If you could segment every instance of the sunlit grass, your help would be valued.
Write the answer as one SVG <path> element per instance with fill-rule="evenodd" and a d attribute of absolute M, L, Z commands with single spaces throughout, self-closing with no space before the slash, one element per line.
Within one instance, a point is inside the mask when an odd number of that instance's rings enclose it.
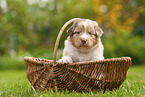
<path fill-rule="evenodd" d="M 145 93 L 145 65 L 140 65 L 142 66 L 133 66 L 129 69 L 127 74 L 127 78 L 125 81 L 118 90 L 113 90 L 112 92 L 110 91 L 106 91 L 103 95 L 103 92 L 95 93 L 89 92 L 91 93 L 78 93 L 74 92 L 70 93 L 68 92 L 64 92 L 58 93 L 60 92 L 55 93 L 51 91 L 46 91 L 42 93 L 37 92 L 36 94 L 31 88 L 31 86 L 29 82 L 26 77 L 26 70 L 4 70 L 0 71 L 0 96 L 4 97 L 8 96 L 13 97 L 34 97 L 32 96 L 39 97 L 47 97 L 45 96 L 52 97 L 96 97 L 94 96 L 103 97 L 113 97 L 111 96 L 116 97 L 144 97 Z"/>

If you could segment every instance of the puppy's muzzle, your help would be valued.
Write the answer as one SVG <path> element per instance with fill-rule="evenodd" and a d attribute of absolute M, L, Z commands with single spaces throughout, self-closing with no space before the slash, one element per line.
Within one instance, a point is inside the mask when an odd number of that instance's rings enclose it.
<path fill-rule="evenodd" d="M 88 44 L 88 40 L 86 39 L 82 39 L 80 40 L 81 46 L 87 46 Z"/>
<path fill-rule="evenodd" d="M 88 43 L 87 42 L 87 39 L 81 39 L 81 43 L 84 44 Z"/>

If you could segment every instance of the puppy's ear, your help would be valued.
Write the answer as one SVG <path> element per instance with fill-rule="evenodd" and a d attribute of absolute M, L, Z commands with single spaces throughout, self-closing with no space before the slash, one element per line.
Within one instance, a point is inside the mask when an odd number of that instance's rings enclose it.
<path fill-rule="evenodd" d="M 67 31 L 67 33 L 70 35 L 68 36 L 72 36 L 74 31 L 74 29 L 73 24 Z"/>
<path fill-rule="evenodd" d="M 104 32 L 103 31 L 98 25 L 99 24 L 95 21 L 94 20 L 95 25 L 94 30 L 95 28 L 95 32 L 97 36 L 97 37 L 101 37 Z"/>
<path fill-rule="evenodd" d="M 99 24 L 95 21 L 94 20 L 95 25 L 94 30 L 95 28 L 95 32 L 99 38 L 100 37 L 101 37 L 104 32 L 103 31 L 98 25 Z"/>
<path fill-rule="evenodd" d="M 104 32 L 103 31 L 99 26 L 96 26 L 95 29 L 96 33 L 98 37 L 101 37 Z"/>
<path fill-rule="evenodd" d="M 72 36 L 74 32 L 75 28 L 76 27 L 78 23 L 81 19 L 76 20 L 74 21 L 72 26 L 67 30 L 67 33 L 70 35 L 68 36 Z"/>

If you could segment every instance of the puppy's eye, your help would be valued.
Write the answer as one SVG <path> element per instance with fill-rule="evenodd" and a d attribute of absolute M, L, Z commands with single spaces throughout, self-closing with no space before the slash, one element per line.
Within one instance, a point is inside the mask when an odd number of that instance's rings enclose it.
<path fill-rule="evenodd" d="M 97 34 L 89 33 L 89 35 L 93 36 L 98 37 Z"/>
<path fill-rule="evenodd" d="M 89 35 L 94 35 L 91 33 L 89 33 Z"/>
<path fill-rule="evenodd" d="M 75 34 L 80 34 L 80 32 L 75 32 Z"/>

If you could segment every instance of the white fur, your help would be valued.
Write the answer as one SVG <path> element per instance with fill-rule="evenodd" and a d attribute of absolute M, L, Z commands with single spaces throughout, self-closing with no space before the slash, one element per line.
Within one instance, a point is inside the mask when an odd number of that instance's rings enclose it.
<path fill-rule="evenodd" d="M 63 55 L 62 59 L 60 59 L 59 58 L 58 63 L 66 63 L 79 62 L 94 61 L 104 59 L 103 52 L 104 47 L 103 46 L 100 40 L 99 43 L 94 46 L 90 49 L 83 51 L 84 50 L 79 50 L 75 47 L 73 46 L 69 40 L 69 36 L 66 41 L 65 39 L 65 47 L 63 51 Z"/>
<path fill-rule="evenodd" d="M 85 33 L 84 32 L 81 36 L 82 39 L 88 39 L 88 35 Z"/>
<path fill-rule="evenodd" d="M 87 28 L 87 23 L 88 25 L 87 21 L 88 20 L 84 21 L 84 22 L 85 32 Z"/>

